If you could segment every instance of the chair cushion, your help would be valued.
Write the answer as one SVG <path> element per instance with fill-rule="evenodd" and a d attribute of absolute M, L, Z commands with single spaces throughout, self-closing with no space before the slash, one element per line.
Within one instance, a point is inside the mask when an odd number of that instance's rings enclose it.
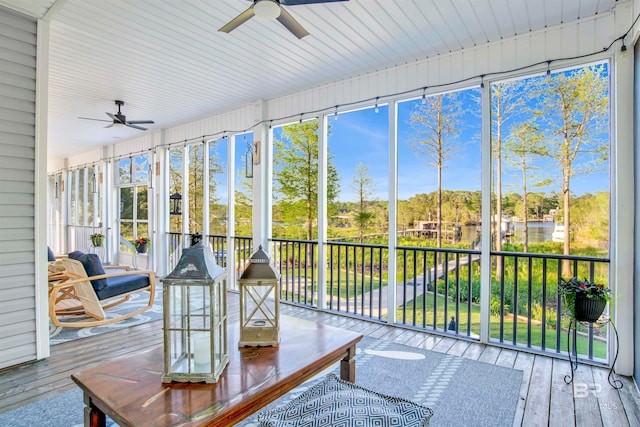
<path fill-rule="evenodd" d="M 420 427 L 429 425 L 429 421 L 433 413 L 431 409 L 403 399 L 388 396 L 374 392 L 338 378 L 330 373 L 325 379 L 285 405 L 277 408 L 259 413 L 258 420 L 261 426 L 268 427 L 293 427 L 338 426 L 342 427 L 369 426 L 411 426 Z"/>
<path fill-rule="evenodd" d="M 50 247 L 47 247 L 48 251 L 48 262 L 56 261 L 56 258 L 53 252 Z"/>
<path fill-rule="evenodd" d="M 81 262 L 88 277 L 106 274 L 99 257 L 95 254 L 86 254 L 79 251 L 75 251 L 68 254 L 68 257 Z M 94 290 L 98 293 L 107 287 L 107 279 L 100 279 L 96 280 L 91 280 Z"/>
<path fill-rule="evenodd" d="M 99 300 L 102 300 L 146 287 L 150 284 L 148 276 L 143 274 L 132 274 L 120 276 L 106 278 L 107 286 L 101 290 L 96 292 Z"/>

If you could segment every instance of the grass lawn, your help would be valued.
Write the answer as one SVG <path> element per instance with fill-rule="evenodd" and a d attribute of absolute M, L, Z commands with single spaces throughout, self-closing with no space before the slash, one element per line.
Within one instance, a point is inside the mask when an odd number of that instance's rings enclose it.
<path fill-rule="evenodd" d="M 426 300 L 426 319 L 422 310 L 424 299 L 422 294 L 415 299 L 416 306 L 415 319 L 414 321 L 413 301 L 408 301 L 406 310 L 398 308 L 396 318 L 398 322 L 403 322 L 403 315 L 407 315 L 404 324 L 422 326 L 424 318 L 427 327 L 433 327 L 434 317 L 434 300 L 432 292 L 428 292 Z M 480 334 L 480 307 L 476 304 L 471 304 L 471 330 L 467 331 L 467 304 L 460 302 L 460 317 L 458 321 L 458 329 L 460 333 L 476 336 Z M 438 293 L 436 301 L 437 328 L 442 329 L 448 324 L 451 316 L 455 316 L 455 302 L 449 298 L 448 305 L 448 318 L 444 319 L 445 298 Z M 518 318 L 515 344 L 527 346 L 528 327 L 526 319 Z M 540 322 L 532 320 L 531 331 L 531 348 L 541 348 L 543 331 Z M 545 348 L 552 351 L 556 349 L 556 328 L 547 325 L 545 332 Z M 606 341 L 599 339 L 593 339 L 593 352 L 594 358 L 605 359 L 607 350 Z M 490 337 L 495 340 L 500 340 L 500 316 L 490 316 Z M 504 324 L 503 342 L 513 344 L 513 318 L 506 318 Z M 578 354 L 587 356 L 588 352 L 588 337 L 584 334 L 579 333 L 577 337 L 577 346 Z M 563 328 L 560 332 L 560 351 L 567 351 L 567 331 Z M 579 330 L 579 332 L 586 332 L 586 329 Z"/>

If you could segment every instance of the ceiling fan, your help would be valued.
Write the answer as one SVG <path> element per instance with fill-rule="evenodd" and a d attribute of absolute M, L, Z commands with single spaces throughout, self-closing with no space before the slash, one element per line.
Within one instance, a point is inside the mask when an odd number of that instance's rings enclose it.
<path fill-rule="evenodd" d="M 249 0 L 253 2 L 249 8 L 218 30 L 219 31 L 228 33 L 253 17 L 254 15 L 265 19 L 276 19 L 299 39 L 309 35 L 306 29 L 289 14 L 282 6 L 305 5 L 319 3 L 327 3 L 341 1 L 349 1 L 347 0 Z"/>
<path fill-rule="evenodd" d="M 126 116 L 121 113 L 121 106 L 124 105 L 124 101 L 119 100 L 115 100 L 115 103 L 118 107 L 118 111 L 116 114 L 106 113 L 112 120 L 97 119 L 84 117 L 78 117 L 81 119 L 99 121 L 108 122 L 112 122 L 104 128 L 109 128 L 114 126 L 125 126 L 137 129 L 143 131 L 148 129 L 137 125 L 142 124 L 154 124 L 154 121 L 150 120 L 132 121 L 126 120 Z"/>

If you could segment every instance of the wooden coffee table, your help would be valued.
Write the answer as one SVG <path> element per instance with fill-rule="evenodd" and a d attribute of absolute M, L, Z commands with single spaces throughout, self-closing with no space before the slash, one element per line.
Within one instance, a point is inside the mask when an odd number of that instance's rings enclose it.
<path fill-rule="evenodd" d="M 163 386 L 160 379 L 163 369 L 163 348 L 156 348 L 131 356 L 114 360 L 71 376 L 84 393 L 85 411 L 85 426 L 100 427 L 105 426 L 105 414 L 122 426 L 189 426 L 202 425 L 231 426 L 275 400 L 340 360 L 340 377 L 350 381 L 355 381 L 355 345 L 363 338 L 360 334 L 282 315 L 281 322 L 281 342 L 279 347 L 254 347 L 238 348 L 239 324 L 230 324 L 228 330 L 228 347 L 230 362 L 216 384 L 175 383 Z"/>

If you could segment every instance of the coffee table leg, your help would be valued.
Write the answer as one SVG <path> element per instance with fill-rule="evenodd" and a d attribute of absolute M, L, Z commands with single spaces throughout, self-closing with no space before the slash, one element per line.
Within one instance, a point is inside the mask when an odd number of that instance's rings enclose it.
<path fill-rule="evenodd" d="M 85 427 L 106 427 L 106 418 L 105 413 L 93 404 L 90 397 L 85 393 L 84 398 L 85 407 L 84 410 L 84 423 Z"/>
<path fill-rule="evenodd" d="M 354 345 L 347 349 L 347 353 L 341 361 L 340 368 L 340 375 L 341 379 L 346 380 L 351 382 L 355 382 L 356 367 L 355 362 L 356 346 Z"/>

